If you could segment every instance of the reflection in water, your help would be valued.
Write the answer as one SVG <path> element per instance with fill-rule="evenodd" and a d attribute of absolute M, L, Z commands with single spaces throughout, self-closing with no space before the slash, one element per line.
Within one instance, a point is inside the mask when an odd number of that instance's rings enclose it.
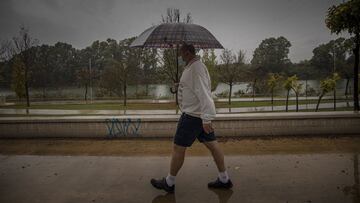
<path fill-rule="evenodd" d="M 209 190 L 215 193 L 218 197 L 219 203 L 227 203 L 231 197 L 233 193 L 233 190 L 214 189 L 212 189 L 208 188 L 210 189 Z M 176 203 L 176 199 L 175 194 L 168 193 L 164 195 L 159 195 L 155 197 L 152 201 L 152 203 Z"/>
<path fill-rule="evenodd" d="M 152 203 L 176 203 L 176 201 L 175 194 L 168 193 L 164 195 L 159 195 L 155 197 L 152 201 Z"/>
<path fill-rule="evenodd" d="M 359 178 L 359 169 L 358 154 L 355 153 L 353 156 L 353 162 L 354 180 L 354 184 L 349 186 L 349 185 L 344 187 L 343 190 L 343 191 L 345 194 L 346 195 L 352 195 L 353 197 L 353 202 L 356 203 L 360 203 Z"/>
<path fill-rule="evenodd" d="M 219 202 L 220 203 L 227 203 L 228 201 L 231 197 L 233 193 L 233 190 L 229 189 L 231 190 L 217 189 L 210 189 L 209 187 L 209 190 L 213 192 L 218 196 Z"/>
<path fill-rule="evenodd" d="M 359 203 L 360 202 L 360 198 L 359 183 L 359 170 L 358 163 L 359 165 L 358 160 L 358 154 L 354 154 L 354 159 L 353 157 L 354 165 L 354 180 L 353 193 L 354 201 L 352 202 L 357 203 Z"/>

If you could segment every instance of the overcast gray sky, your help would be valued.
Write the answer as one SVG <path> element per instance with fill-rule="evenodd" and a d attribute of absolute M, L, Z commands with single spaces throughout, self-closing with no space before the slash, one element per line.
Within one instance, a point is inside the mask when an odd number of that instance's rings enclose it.
<path fill-rule="evenodd" d="M 27 26 L 34 37 L 39 39 L 40 43 L 53 44 L 59 41 L 70 43 L 77 48 L 83 48 L 89 45 L 95 40 L 104 40 L 108 38 L 119 40 L 138 35 L 147 28 L 161 22 L 161 15 L 166 13 L 167 8 L 179 8 L 184 16 L 190 11 L 195 24 L 204 25 L 220 42 L 224 47 L 237 51 L 241 49 L 246 51 L 247 60 L 251 59 L 254 50 L 264 38 L 284 36 L 292 43 L 289 56 L 293 62 L 311 58 L 313 48 L 339 36 L 330 34 L 324 23 L 326 12 L 331 5 L 341 3 L 343 0 L 124 0 L 120 1 L 108 0 L 0 0 L 0 40 L 11 39 L 18 31 L 21 24 Z"/>

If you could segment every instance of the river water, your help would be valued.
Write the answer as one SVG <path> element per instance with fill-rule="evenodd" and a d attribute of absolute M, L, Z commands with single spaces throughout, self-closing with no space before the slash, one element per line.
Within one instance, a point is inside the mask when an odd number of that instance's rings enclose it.
<path fill-rule="evenodd" d="M 84 98 L 85 89 L 76 87 L 65 87 L 63 88 L 48 88 L 46 91 L 47 97 L 66 98 L 72 99 L 75 98 Z M 154 84 L 148 86 L 148 97 L 155 99 L 170 99 L 174 97 L 170 91 L 170 85 L 166 84 Z M 302 84 L 301 94 L 304 94 L 306 85 L 307 83 L 308 90 L 313 89 L 313 97 L 319 93 L 319 88 L 320 82 L 317 80 L 301 80 L 298 82 Z M 235 94 L 240 91 L 248 95 L 252 95 L 252 89 L 250 84 L 246 82 L 239 82 L 234 85 L 232 89 L 232 97 L 238 96 Z M 134 98 L 137 93 L 140 97 L 145 95 L 146 89 L 144 85 L 134 86 L 129 85 L 127 92 L 128 96 Z M 229 92 L 229 85 L 223 83 L 219 83 L 215 90 L 212 93 L 214 97 L 218 97 L 221 93 Z M 0 97 L 9 97 L 16 98 L 16 94 L 10 89 L 0 88 Z M 344 95 L 345 91 L 346 84 L 346 80 L 340 80 L 337 84 L 337 95 Z M 30 95 L 42 98 L 42 89 L 30 89 Z M 276 96 L 285 96 L 287 91 L 282 88 L 278 88 L 275 92 Z M 99 98 L 100 94 L 99 89 L 95 88 L 93 90 L 93 99 Z M 349 82 L 349 88 L 351 92 L 352 88 L 352 82 Z M 88 98 L 90 98 L 90 88 L 88 94 Z M 291 91 L 290 94 L 292 96 L 295 94 Z M 267 95 L 260 95 L 263 96 L 269 96 L 269 92 Z M 329 93 L 330 96 L 333 93 Z"/>

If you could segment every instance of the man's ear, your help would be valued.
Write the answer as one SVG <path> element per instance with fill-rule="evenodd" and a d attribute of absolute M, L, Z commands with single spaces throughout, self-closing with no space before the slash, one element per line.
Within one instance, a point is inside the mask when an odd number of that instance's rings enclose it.
<path fill-rule="evenodd" d="M 185 53 L 186 57 L 188 57 L 190 53 L 191 52 L 187 51 Z"/>

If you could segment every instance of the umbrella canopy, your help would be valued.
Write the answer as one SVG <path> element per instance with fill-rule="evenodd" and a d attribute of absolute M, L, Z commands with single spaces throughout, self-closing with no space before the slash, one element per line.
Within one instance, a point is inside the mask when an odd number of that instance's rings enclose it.
<path fill-rule="evenodd" d="M 205 28 L 199 25 L 194 24 L 178 23 L 165 23 L 151 27 L 146 30 L 136 38 L 130 46 L 131 47 L 139 47 L 168 48 L 174 48 L 178 45 L 184 42 L 188 44 L 192 44 L 195 48 L 208 49 L 212 48 L 217 49 L 223 49 L 223 47 L 213 35 Z"/>
<path fill-rule="evenodd" d="M 135 39 L 129 47 L 150 48 L 176 48 L 176 79 L 175 83 L 179 83 L 179 72 L 178 53 L 179 45 L 184 42 L 188 44 L 192 44 L 195 48 L 206 49 L 223 49 L 223 47 L 218 41 L 208 30 L 201 26 L 195 24 L 179 23 L 165 23 L 151 27 L 146 30 Z M 176 95 L 176 103 L 178 104 L 177 92 L 177 88 L 170 88 L 170 91 Z"/>

